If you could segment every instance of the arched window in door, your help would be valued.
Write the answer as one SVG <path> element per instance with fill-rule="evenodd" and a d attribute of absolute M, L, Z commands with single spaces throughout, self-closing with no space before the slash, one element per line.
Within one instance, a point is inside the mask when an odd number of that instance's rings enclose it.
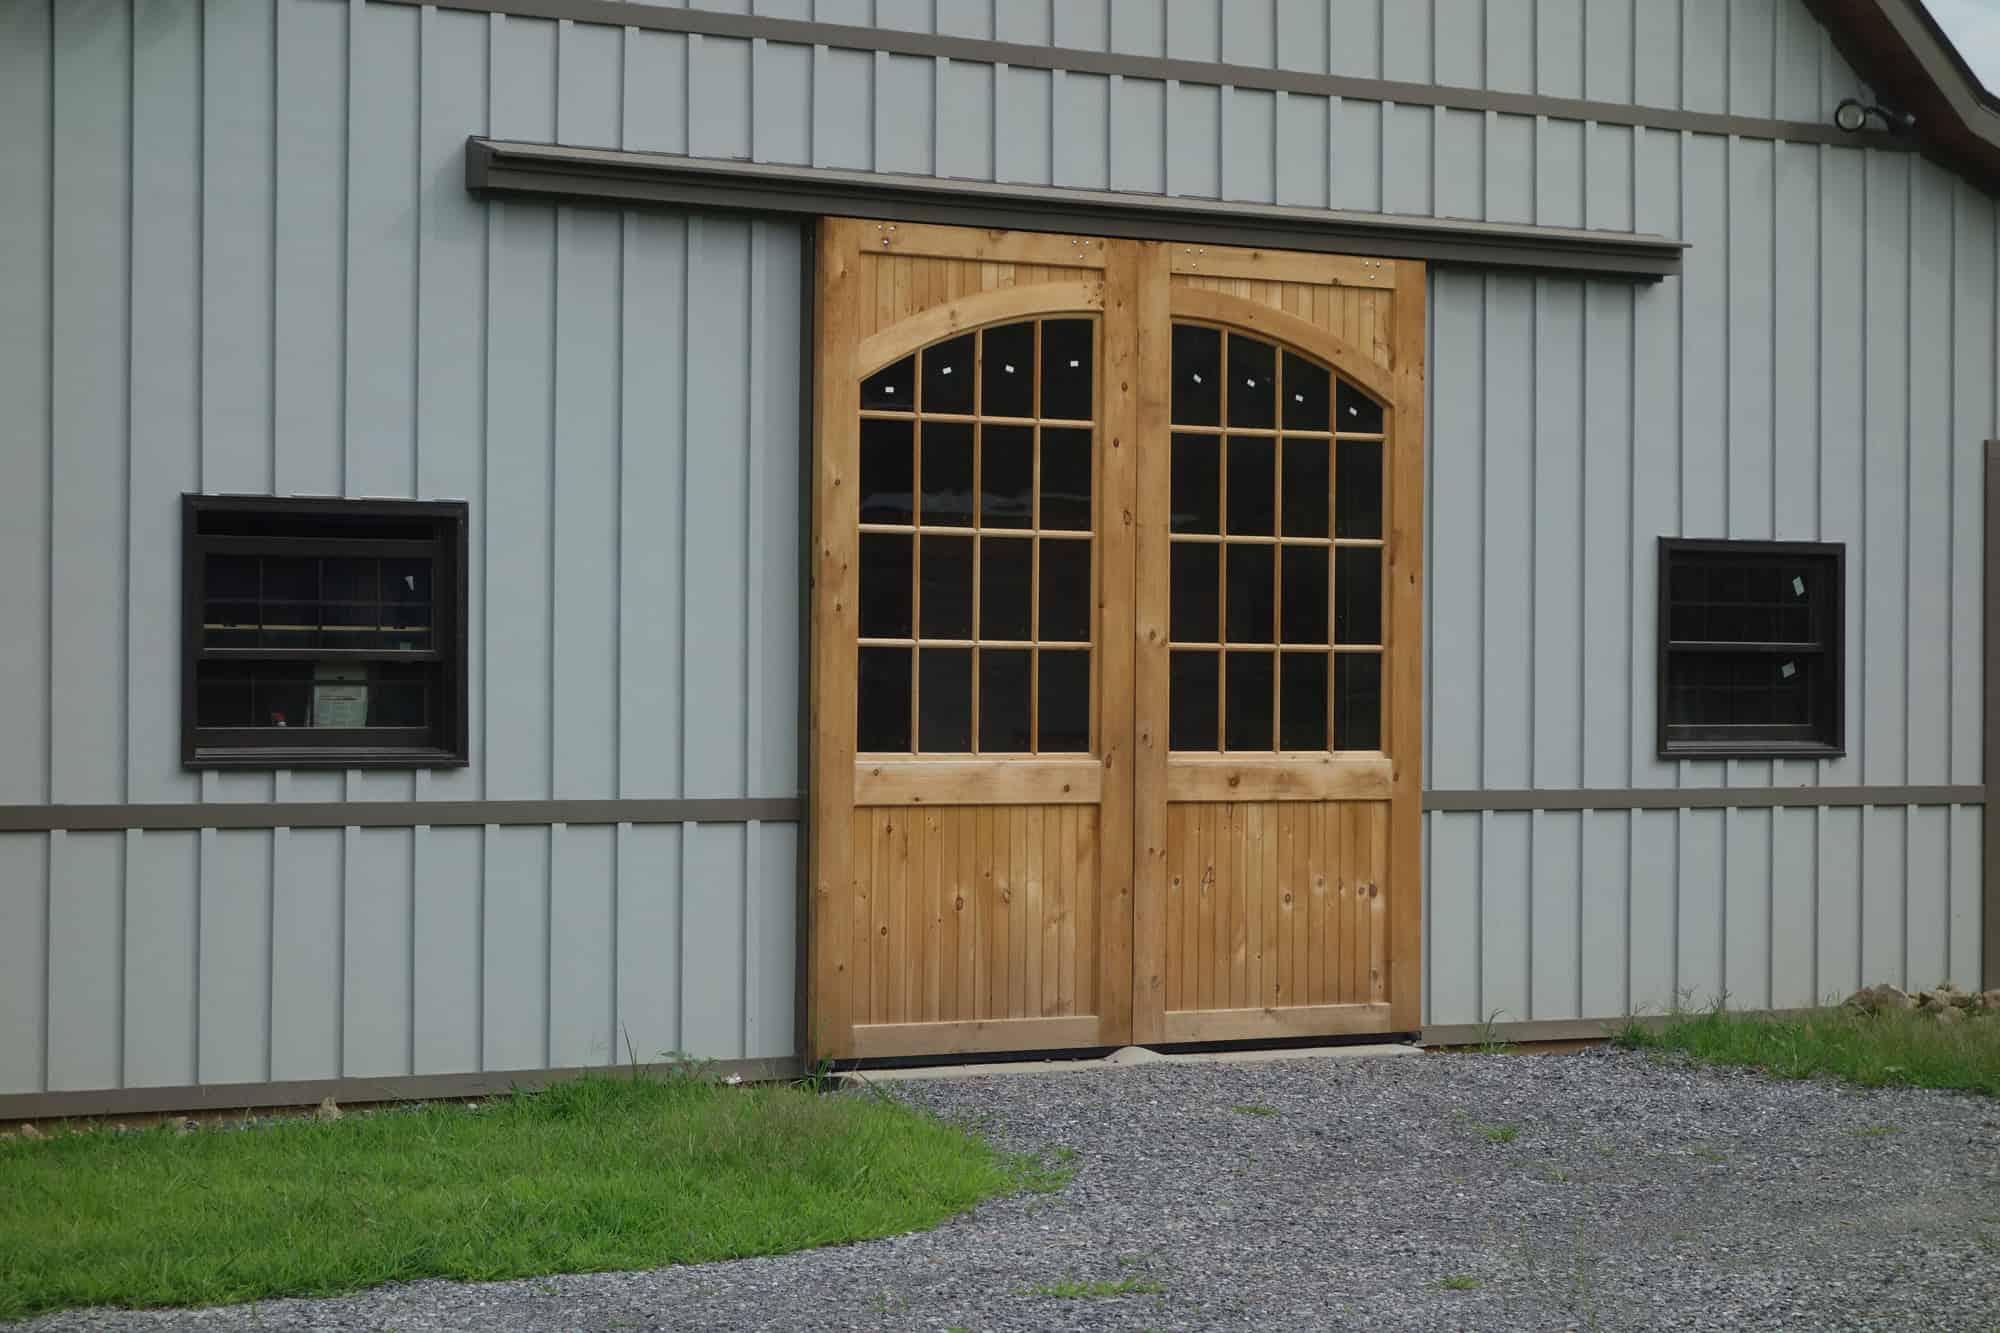
<path fill-rule="evenodd" d="M 1180 752 L 1379 752 L 1383 747 L 1385 470 L 1383 406 L 1324 364 L 1287 347 L 1242 332 L 1203 323 L 1176 321 L 1172 336 L 1171 441 L 1169 743 Z"/>
<path fill-rule="evenodd" d="M 1096 640 L 1096 319 L 1053 316 L 989 326 L 937 342 L 864 376 L 860 389 L 859 598 L 857 750 L 875 754 L 1085 754 L 1094 750 L 1094 648 Z"/>

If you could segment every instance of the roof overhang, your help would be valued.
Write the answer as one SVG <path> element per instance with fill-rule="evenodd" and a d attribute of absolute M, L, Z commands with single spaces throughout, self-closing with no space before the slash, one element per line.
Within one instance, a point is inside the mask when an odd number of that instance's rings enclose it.
<path fill-rule="evenodd" d="M 1418 259 L 1428 262 L 1653 281 L 1679 272 L 1684 243 L 1657 235 L 1471 221 L 939 178 L 472 138 L 466 148 L 466 186 L 487 197 L 522 197 L 626 206 L 651 205 L 747 212 L 831 215 L 1172 241 Z"/>
<path fill-rule="evenodd" d="M 1879 102 L 1915 116 L 1914 134 L 1930 155 L 1963 174 L 1991 193 L 2000 193 L 2000 102 L 1987 90 L 1920 0 L 1805 0 L 1851 66 L 1875 91 Z"/>

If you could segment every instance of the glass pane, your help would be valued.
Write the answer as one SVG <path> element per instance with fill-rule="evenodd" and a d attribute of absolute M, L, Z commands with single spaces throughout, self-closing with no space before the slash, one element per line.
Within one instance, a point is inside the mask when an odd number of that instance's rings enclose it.
<path fill-rule="evenodd" d="M 869 523 L 907 524 L 912 522 L 913 469 L 912 422 L 864 418 L 860 433 L 860 522 Z"/>
<path fill-rule="evenodd" d="M 1085 753 L 1089 751 L 1090 687 L 1090 659 L 1087 651 L 1045 651 L 1039 652 L 1038 751 L 1045 753 Z"/>
<path fill-rule="evenodd" d="M 270 664 L 258 664 L 254 671 L 253 696 L 254 725 L 303 727 L 312 725 L 311 707 L 312 689 L 308 675 L 310 664 Z"/>
<path fill-rule="evenodd" d="M 377 632 L 380 621 L 380 606 L 375 601 L 330 603 L 316 609 L 321 624 L 317 642 L 320 647 L 338 650 L 372 650 L 381 647 L 381 635 Z M 295 616 L 289 611 L 284 614 L 287 622 L 313 615 L 316 608 L 300 605 Z M 267 641 L 280 637 L 267 627 L 266 634 Z"/>
<path fill-rule="evenodd" d="M 988 329 L 983 332 L 981 413 L 988 416 L 1029 417 L 1034 416 L 1034 324 L 1028 322 Z"/>
<path fill-rule="evenodd" d="M 1172 382 L 1170 420 L 1175 425 L 1220 425 L 1220 333 L 1217 329 L 1177 323 L 1172 332 Z"/>
<path fill-rule="evenodd" d="M 912 538 L 906 535 L 863 533 L 860 538 L 859 609 L 860 636 L 882 638 L 908 637 L 912 634 L 911 607 L 913 565 Z"/>
<path fill-rule="evenodd" d="M 1233 545 L 1228 546 L 1225 560 L 1228 633 L 1228 641 L 1234 643 L 1274 643 L 1275 580 L 1274 548 L 1266 545 Z"/>
<path fill-rule="evenodd" d="M 429 665 L 377 664 L 368 667 L 368 721 L 370 726 L 396 726 L 423 727 L 429 724 L 429 702 L 436 677 L 436 668 Z"/>
<path fill-rule="evenodd" d="M 969 423 L 927 421 L 921 425 L 921 472 L 922 496 L 920 521 L 926 525 L 949 526 L 971 526 L 973 519 L 973 426 Z"/>
<path fill-rule="evenodd" d="M 946 536 L 927 534 L 922 537 L 920 555 L 920 638 L 968 639 L 972 637 L 972 573 L 973 539 L 968 536 Z"/>
<path fill-rule="evenodd" d="M 1273 345 L 1242 335 L 1231 334 L 1228 340 L 1228 424 L 1233 427 L 1268 428 L 1275 426 L 1276 387 L 1276 354 Z"/>
<path fill-rule="evenodd" d="M 1669 701 L 1668 720 L 1674 726 L 1726 727 L 1810 726 L 1819 715 L 1818 704 L 1825 660 L 1817 653 L 1790 655 L 1769 653 L 1679 652 L 1668 655 L 1667 684 Z"/>
<path fill-rule="evenodd" d="M 1347 382 L 1341 381 L 1337 389 L 1335 429 L 1339 432 L 1373 434 L 1380 434 L 1383 429 L 1383 413 L 1380 405 Z"/>
<path fill-rule="evenodd" d="M 1283 444 L 1282 519 L 1284 536 L 1323 537 L 1328 536 L 1329 480 L 1329 445 L 1325 440 L 1305 439 L 1286 439 Z"/>
<path fill-rule="evenodd" d="M 384 622 L 402 624 L 429 623 L 428 610 L 432 600 L 431 577 L 431 562 L 424 558 L 386 558 L 381 563 L 381 594 L 385 605 L 400 608 L 399 617 Z M 410 619 L 408 610 L 420 607 L 425 613 L 420 620 Z"/>
<path fill-rule="evenodd" d="M 323 591 L 320 582 L 320 561 L 311 557 L 268 556 L 261 559 L 259 596 L 265 601 L 308 601 L 323 597 L 354 595 L 329 589 Z M 332 560 L 326 563 L 337 567 L 352 565 L 351 561 Z M 367 596 L 373 597 L 373 582 L 371 574 Z"/>
<path fill-rule="evenodd" d="M 1029 538 L 982 538 L 980 573 L 981 595 L 979 638 L 989 640 L 1027 640 L 1031 638 L 1032 551 Z"/>
<path fill-rule="evenodd" d="M 1220 466 L 1221 442 L 1217 436 L 1177 434 L 1172 437 L 1170 517 L 1170 531 L 1214 535 L 1220 532 Z"/>
<path fill-rule="evenodd" d="M 1336 508 L 1336 537 L 1379 538 L 1383 536 L 1383 445 L 1377 442 L 1341 441 L 1337 447 Z"/>
<path fill-rule="evenodd" d="M 1381 552 L 1379 548 L 1337 548 L 1335 572 L 1335 642 L 1343 644 L 1379 644 L 1381 640 Z"/>
<path fill-rule="evenodd" d="M 1218 749 L 1218 653 L 1174 651 L 1170 659 L 1170 709 L 1169 732 L 1170 750 L 1214 751 Z"/>
<path fill-rule="evenodd" d="M 232 663 L 203 662 L 198 665 L 197 696 L 197 725 L 203 727 L 243 727 L 265 724 L 254 713 L 252 680 L 246 671 Z"/>
<path fill-rule="evenodd" d="M 1377 654 L 1335 654 L 1333 746 L 1341 750 L 1381 750 L 1381 657 Z"/>
<path fill-rule="evenodd" d="M 1285 547 L 1282 553 L 1281 639 L 1284 643 L 1322 645 L 1328 644 L 1328 549 L 1324 547 Z"/>
<path fill-rule="evenodd" d="M 1327 687 L 1328 655 L 1319 653 L 1286 653 L 1279 658 L 1280 684 L 1279 748 L 1286 750 L 1322 751 L 1328 748 Z"/>
<path fill-rule="evenodd" d="M 1090 638 L 1091 615 L 1094 599 L 1091 572 L 1091 542 L 1079 540 L 1043 540 L 1040 544 L 1040 575 L 1039 638 L 1044 641 L 1088 642 Z"/>
<path fill-rule="evenodd" d="M 1324 431 L 1328 429 L 1332 392 L 1331 376 L 1326 368 L 1287 352 L 1283 360 L 1283 425 L 1290 430 Z"/>
<path fill-rule="evenodd" d="M 1274 534 L 1276 444 L 1269 438 L 1231 436 L 1227 444 L 1227 532 L 1236 535 L 1270 535 Z"/>
<path fill-rule="evenodd" d="M 240 648 L 257 646 L 259 609 L 255 601 L 233 602 L 212 602 L 205 603 L 203 644 L 208 648 Z"/>
<path fill-rule="evenodd" d="M 1033 428 L 1024 426 L 988 426 L 982 426 L 980 525 L 986 527 L 1028 527 L 1032 518 Z"/>
<path fill-rule="evenodd" d="M 913 355 L 886 367 L 863 381 L 860 396 L 861 407 L 865 410 L 912 410 L 914 403 L 915 359 Z"/>
<path fill-rule="evenodd" d="M 1226 748 L 1230 750 L 1272 750 L 1274 746 L 1273 718 L 1274 654 L 1233 652 L 1226 655 L 1225 674 L 1225 708 Z"/>
<path fill-rule="evenodd" d="M 257 556 L 217 553 L 205 555 L 204 587 L 208 597 L 218 599 L 242 599 L 254 601 L 260 593 L 260 562 Z"/>
<path fill-rule="evenodd" d="M 1042 322 L 1041 397 L 1040 415 L 1046 419 L 1090 420 L 1094 418 L 1093 369 L 1093 322 L 1088 320 L 1046 320 Z"/>
<path fill-rule="evenodd" d="M 919 750 L 928 753 L 962 753 L 971 751 L 971 649 L 962 648 L 923 648 L 919 650 Z"/>
<path fill-rule="evenodd" d="M 1218 624 L 1221 553 L 1220 545 L 1202 543 L 1171 543 L 1170 637 L 1174 642 L 1219 642 Z"/>
<path fill-rule="evenodd" d="M 910 718 L 911 650 L 902 648 L 863 648 L 859 649 L 857 748 L 863 752 L 907 752 L 911 750 Z"/>
<path fill-rule="evenodd" d="M 1021 753 L 1030 750 L 1031 653 L 1024 649 L 983 649 L 980 654 L 980 751 L 991 753 Z"/>
<path fill-rule="evenodd" d="M 319 646 L 322 608 L 318 603 L 266 601 L 261 608 L 263 628 L 259 636 L 260 646 L 280 648 L 307 648 Z"/>
<path fill-rule="evenodd" d="M 925 349 L 921 354 L 922 410 L 927 413 L 969 414 L 973 411 L 974 375 L 974 334 L 965 334 Z"/>
<path fill-rule="evenodd" d="M 1041 496 L 1040 527 L 1063 530 L 1090 530 L 1092 526 L 1092 440 L 1090 431 L 1062 428 L 1044 428 L 1041 433 Z"/>

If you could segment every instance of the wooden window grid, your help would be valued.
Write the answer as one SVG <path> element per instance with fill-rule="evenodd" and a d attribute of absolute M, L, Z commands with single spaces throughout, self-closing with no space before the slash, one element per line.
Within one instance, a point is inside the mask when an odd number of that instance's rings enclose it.
<path fill-rule="evenodd" d="M 1382 537 L 1339 537 L 1339 450 L 1343 444 L 1376 445 L 1387 451 L 1386 407 L 1383 430 L 1339 431 L 1338 405 L 1344 382 L 1350 394 L 1361 392 L 1333 368 L 1293 348 L 1215 325 L 1177 318 L 1175 328 L 1213 328 L 1217 334 L 1218 394 L 1217 425 L 1170 422 L 1170 436 L 1205 436 L 1217 439 L 1217 532 L 1169 532 L 1169 547 L 1211 545 L 1223 548 L 1217 563 L 1216 639 L 1169 639 L 1169 653 L 1213 653 L 1216 663 L 1215 750 L 1175 749 L 1175 753 L 1288 753 L 1283 746 L 1283 658 L 1290 656 L 1327 658 L 1324 692 L 1328 752 L 1340 751 L 1338 664 L 1343 657 L 1374 656 L 1379 662 L 1373 742 L 1364 752 L 1380 753 L 1382 732 L 1381 705 L 1389 665 L 1382 640 L 1389 603 L 1387 554 L 1377 559 L 1378 603 L 1375 641 L 1341 641 L 1338 628 L 1339 551 L 1347 548 L 1386 552 L 1387 468 L 1383 466 L 1375 511 Z M 1273 450 L 1272 534 L 1238 534 L 1229 532 L 1229 450 L 1232 439 L 1269 441 Z M 1285 444 L 1292 440 L 1325 442 L 1328 446 L 1326 536 L 1295 536 L 1284 533 Z M 1249 547 L 1272 547 L 1271 643 L 1230 640 L 1228 550 Z M 1285 642 L 1283 553 L 1288 549 L 1327 550 L 1326 607 L 1327 642 L 1310 644 Z M 1231 656 L 1272 657 L 1271 746 L 1229 746 L 1228 666 Z M 1272 348 L 1273 396 L 1278 406 L 1270 428 L 1230 425 L 1230 341 L 1239 339 Z M 1307 430 L 1284 425 L 1284 367 L 1288 357 L 1327 371 L 1328 430 Z"/>
<path fill-rule="evenodd" d="M 861 408 L 860 419 L 911 423 L 911 523 L 859 522 L 859 534 L 907 537 L 910 543 L 909 635 L 858 635 L 857 652 L 875 649 L 909 650 L 909 751 L 870 751 L 861 736 L 863 753 L 949 757 L 988 754 L 1095 753 L 1098 742 L 1097 588 L 1101 577 L 1095 536 L 1100 505 L 1101 471 L 1097 432 L 1101 398 L 1098 369 L 1102 335 L 1097 318 L 1068 313 L 973 329 L 972 413 L 927 411 L 924 402 L 924 358 L 966 335 L 955 335 L 911 353 L 913 394 L 910 409 Z M 971 700 L 968 750 L 925 750 L 922 744 L 922 654 L 927 650 L 968 650 Z M 972 550 L 970 636 L 923 635 L 923 549 L 925 537 L 968 538 Z M 971 427 L 971 523 L 925 523 L 923 482 L 924 426 L 962 424 Z M 986 651 L 1025 651 L 1029 654 L 1028 749 L 992 749 L 981 745 L 982 657 Z M 1084 528 L 1050 528 L 1043 525 L 1043 430 L 1085 431 L 1090 442 L 1090 523 Z M 1085 323 L 1090 329 L 1091 416 L 1087 418 L 1044 417 L 1041 410 L 1045 376 L 1043 330 L 1048 321 Z M 985 438 L 988 427 L 1018 428 L 1030 431 L 1029 521 L 1026 527 L 984 524 Z M 1091 553 L 1084 639 L 1047 639 L 1042 636 L 1042 554 L 1047 541 L 1083 544 Z M 1083 655 L 1088 662 L 1085 749 L 1045 750 L 1041 744 L 1043 652 Z M 990 542 L 1018 544 L 1029 552 L 1029 634 L 1027 638 L 984 636 L 983 568 Z M 989 332 L 1031 324 L 1032 413 L 1024 417 L 985 413 L 986 340 Z"/>

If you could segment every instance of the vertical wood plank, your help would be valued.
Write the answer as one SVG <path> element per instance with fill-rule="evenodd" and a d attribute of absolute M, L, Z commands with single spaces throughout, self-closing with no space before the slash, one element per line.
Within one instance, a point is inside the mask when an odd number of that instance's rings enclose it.
<path fill-rule="evenodd" d="M 1046 810 L 1041 807 L 1023 807 L 1020 812 L 1025 860 L 1021 923 L 1023 940 L 1022 1015 L 1032 1017 L 1042 1014 L 1043 955 L 1045 911 L 1044 892 L 1044 865 Z"/>
<path fill-rule="evenodd" d="M 813 688 L 811 700 L 812 846 L 810 933 L 814 967 L 808 1002 L 808 1060 L 847 1054 L 852 1024 L 850 965 L 866 955 L 850 952 L 855 914 L 853 783 L 858 610 L 856 605 L 858 432 L 859 387 L 852 356 L 859 339 L 861 276 L 856 269 L 859 224 L 831 218 L 820 223 L 816 261 L 814 447 L 812 597 L 810 618 Z"/>
<path fill-rule="evenodd" d="M 1420 960 L 1422 943 L 1421 881 L 1422 597 L 1426 270 L 1422 264 L 1405 260 L 1397 263 L 1393 331 L 1394 370 L 1397 390 L 1389 464 L 1387 577 L 1389 586 L 1388 647 L 1395 656 L 1387 702 L 1388 751 L 1394 764 L 1384 885 L 1390 915 L 1388 940 L 1391 1022 L 1395 1028 L 1414 1029 L 1421 1024 Z"/>
<path fill-rule="evenodd" d="M 1167 843 L 1165 778 L 1168 738 L 1164 729 L 1167 680 L 1166 460 L 1155 444 L 1166 437 L 1167 377 L 1146 370 L 1170 364 L 1169 265 L 1167 248 L 1156 242 L 1113 241 L 1107 245 L 1103 362 L 1100 384 L 1102 498 L 1099 503 L 1100 746 L 1107 780 L 1099 820 L 1100 984 L 1098 994 L 1104 1041 L 1157 1041 L 1164 1028 L 1164 990 L 1160 973 L 1165 951 L 1163 900 Z"/>
<path fill-rule="evenodd" d="M 1032 811 L 1027 807 L 1008 807 L 1008 854 L 1009 880 L 1006 894 L 1008 938 L 1008 1017 L 1027 1017 L 1027 943 L 1032 930 L 1032 919 L 1028 912 L 1030 884 L 1028 821 Z"/>

